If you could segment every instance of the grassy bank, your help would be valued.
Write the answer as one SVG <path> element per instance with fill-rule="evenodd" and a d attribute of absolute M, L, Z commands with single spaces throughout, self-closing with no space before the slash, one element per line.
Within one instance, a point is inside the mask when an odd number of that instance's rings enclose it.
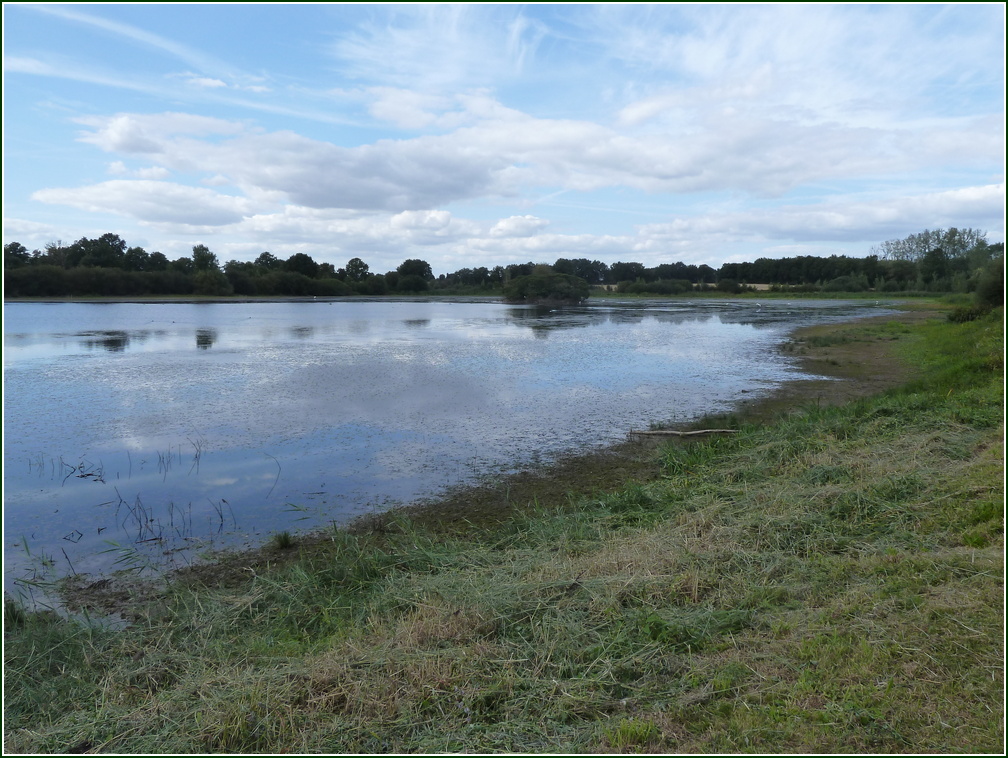
<path fill-rule="evenodd" d="M 564 495 L 533 482 L 509 499 L 508 517 L 458 529 L 441 518 L 380 517 L 361 529 L 267 550 L 240 571 L 181 576 L 156 601 L 132 604 L 133 626 L 114 632 L 5 608 L 5 749 L 9 752 L 761 752 L 999 752 L 1003 746 L 1003 316 L 1001 312 L 958 325 L 938 318 L 847 325 L 806 335 L 792 347 L 798 352 L 832 340 L 838 365 L 870 354 L 912 369 L 913 381 L 900 388 L 834 405 L 799 396 L 784 406 L 723 420 L 738 427 L 738 434 L 646 448 L 634 480 L 616 478 Z"/>

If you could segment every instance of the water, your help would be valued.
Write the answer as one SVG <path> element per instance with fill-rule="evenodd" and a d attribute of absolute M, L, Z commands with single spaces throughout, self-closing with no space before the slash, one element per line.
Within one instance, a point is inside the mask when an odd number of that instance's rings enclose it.
<path fill-rule="evenodd" d="M 165 567 L 184 565 L 213 548 L 257 545 L 275 532 L 305 530 L 431 495 L 447 487 L 542 461 L 560 453 L 610 444 L 653 422 L 694 418 L 766 392 L 800 374 L 794 362 L 775 349 L 794 327 L 885 312 L 878 307 L 844 301 L 609 301 L 569 308 L 518 307 L 489 301 L 346 299 L 336 301 L 227 303 L 4 303 L 4 572 L 7 591 L 51 574 L 99 573 L 145 563 Z"/>

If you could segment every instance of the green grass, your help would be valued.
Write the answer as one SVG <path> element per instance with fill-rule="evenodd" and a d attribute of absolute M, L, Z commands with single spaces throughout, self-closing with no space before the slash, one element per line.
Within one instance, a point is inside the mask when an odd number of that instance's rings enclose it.
<path fill-rule="evenodd" d="M 246 571 L 247 580 L 213 588 L 174 583 L 159 602 L 141 607 L 136 624 L 117 632 L 5 607 L 5 749 L 15 752 L 64 752 L 73 747 L 109 752 L 395 752 L 1000 753 L 1003 735 L 1003 325 L 1001 311 L 960 325 L 940 317 L 917 326 L 883 329 L 894 350 L 915 366 L 914 381 L 897 391 L 840 406 L 793 409 L 771 423 L 745 424 L 731 437 L 669 443 L 657 451 L 661 474 L 587 497 L 531 502 L 502 525 L 440 535 L 398 516 L 374 534 L 331 533 L 323 545 L 293 542 L 298 559 Z M 879 326 L 861 335 L 847 324 L 844 340 L 877 339 Z"/>

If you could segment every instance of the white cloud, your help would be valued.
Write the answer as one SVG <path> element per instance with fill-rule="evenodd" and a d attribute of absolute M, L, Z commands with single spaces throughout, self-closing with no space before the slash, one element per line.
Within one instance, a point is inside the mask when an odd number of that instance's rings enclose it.
<path fill-rule="evenodd" d="M 160 180 L 168 177 L 170 173 L 167 169 L 161 166 L 151 166 L 132 170 L 127 167 L 123 161 L 114 161 L 107 167 L 107 172 L 113 176 L 132 177 L 143 179 Z"/>
<path fill-rule="evenodd" d="M 941 228 L 953 226 L 981 228 L 1003 238 L 1004 230 L 999 221 L 1004 212 L 1005 186 L 1000 184 L 913 195 L 882 196 L 869 200 L 840 199 L 809 205 L 786 205 L 775 208 L 772 213 L 756 210 L 703 215 L 664 223 L 643 225 L 639 230 L 642 237 L 665 242 L 689 242 L 721 235 L 728 241 L 788 240 L 803 243 L 826 241 L 853 243 L 902 237 L 926 228 Z"/>
<path fill-rule="evenodd" d="M 61 101 L 79 114 L 101 112 L 100 86 L 115 87 L 124 112 L 79 117 L 81 149 L 99 148 L 115 181 L 95 184 L 87 160 L 63 161 L 48 174 L 30 172 L 38 192 L 20 191 L 26 207 L 8 206 L 12 216 L 31 217 L 27 197 L 96 214 L 114 214 L 183 237 L 194 229 L 210 229 L 231 250 L 301 244 L 323 256 L 353 253 L 474 263 L 570 256 L 721 261 L 744 250 L 851 248 L 943 224 L 983 226 L 1003 235 L 1004 71 L 988 63 L 1003 59 L 1003 9 L 985 6 L 716 6 L 613 4 L 578 6 L 377 6 L 299 10 L 296 19 L 316 22 L 293 60 L 262 59 L 255 77 L 184 42 L 115 21 L 115 5 L 88 15 L 60 5 L 44 11 L 72 23 L 82 37 L 99 29 L 172 58 L 147 56 L 135 71 L 70 48 L 42 58 L 33 46 L 9 47 L 4 72 L 81 81 L 80 102 Z M 137 113 L 125 89 L 163 97 L 174 112 Z M 259 123 L 238 117 L 250 109 L 269 114 Z M 564 194 L 564 206 L 534 200 Z M 243 59 L 223 43 L 214 53 Z M 468 208 L 479 208 L 480 222 L 464 218 Z M 627 219 L 650 220 L 635 230 Z M 328 59 L 316 56 L 329 39 Z"/>
<path fill-rule="evenodd" d="M 66 205 L 97 213 L 123 214 L 148 223 L 167 223 L 191 226 L 218 226 L 236 223 L 251 211 L 247 199 L 214 193 L 210 190 L 170 183 L 145 180 L 111 180 L 99 184 L 77 188 L 58 188 L 39 190 L 32 194 L 32 199 L 45 203 Z"/>
<path fill-rule="evenodd" d="M 109 152 L 157 157 L 159 163 L 172 170 L 224 176 L 239 186 L 284 193 L 295 204 L 320 207 L 399 211 L 435 208 L 456 201 L 519 195 L 525 189 L 547 187 L 589 191 L 607 187 L 626 187 L 653 193 L 736 190 L 763 196 L 781 195 L 804 183 L 848 178 L 933 165 L 982 163 L 997 149 L 988 121 L 962 123 L 959 135 L 973 139 L 928 138 L 935 130 L 912 135 L 838 127 L 808 127 L 775 121 L 725 120 L 715 128 L 694 135 L 632 137 L 583 121 L 535 119 L 478 96 L 468 103 L 495 116 L 442 135 L 432 135 L 347 148 L 288 132 L 255 133 L 240 123 L 187 114 L 127 115 L 79 120 L 95 129 L 80 138 Z"/>
<path fill-rule="evenodd" d="M 210 88 L 224 88 L 228 86 L 225 82 L 219 79 L 206 77 L 197 77 L 195 76 L 188 79 L 188 83 L 199 87 Z"/>
<path fill-rule="evenodd" d="M 491 227 L 489 233 L 491 237 L 528 237 L 533 236 L 548 225 L 550 221 L 529 215 L 513 216 L 499 221 Z"/>
<path fill-rule="evenodd" d="M 170 172 L 162 166 L 152 166 L 151 167 L 141 168 L 136 170 L 135 174 L 138 178 L 143 179 L 160 180 L 170 176 Z"/>
<path fill-rule="evenodd" d="M 408 230 L 440 231 L 448 227 L 451 222 L 451 214 L 446 211 L 405 211 L 392 216 L 390 223 L 393 228 Z"/>
<path fill-rule="evenodd" d="M 377 87 L 369 89 L 368 93 L 373 100 L 367 108 L 375 118 L 391 122 L 403 129 L 416 129 L 428 126 L 439 121 L 441 113 L 451 107 L 452 101 L 448 98 L 416 92 L 399 88 Z"/>

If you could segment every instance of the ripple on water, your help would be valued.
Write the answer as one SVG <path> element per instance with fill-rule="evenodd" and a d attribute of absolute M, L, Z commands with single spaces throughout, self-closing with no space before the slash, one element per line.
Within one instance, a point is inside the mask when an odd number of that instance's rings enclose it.
<path fill-rule="evenodd" d="M 744 391 L 766 389 L 797 374 L 793 363 L 773 350 L 790 328 L 815 321 L 835 320 L 868 311 L 852 303 L 789 304 L 647 301 L 565 309 L 541 309 L 489 303 L 390 301 L 298 303 L 60 305 L 5 304 L 5 584 L 40 571 L 40 555 L 56 570 L 105 571 L 130 550 L 147 561 L 185 562 L 210 546 L 251 543 L 275 531 L 339 522 L 365 510 L 406 501 L 485 474 L 574 449 L 610 443 L 651 422 L 694 417 L 729 405 Z M 78 477 L 83 466 L 100 467 L 103 476 Z"/>

